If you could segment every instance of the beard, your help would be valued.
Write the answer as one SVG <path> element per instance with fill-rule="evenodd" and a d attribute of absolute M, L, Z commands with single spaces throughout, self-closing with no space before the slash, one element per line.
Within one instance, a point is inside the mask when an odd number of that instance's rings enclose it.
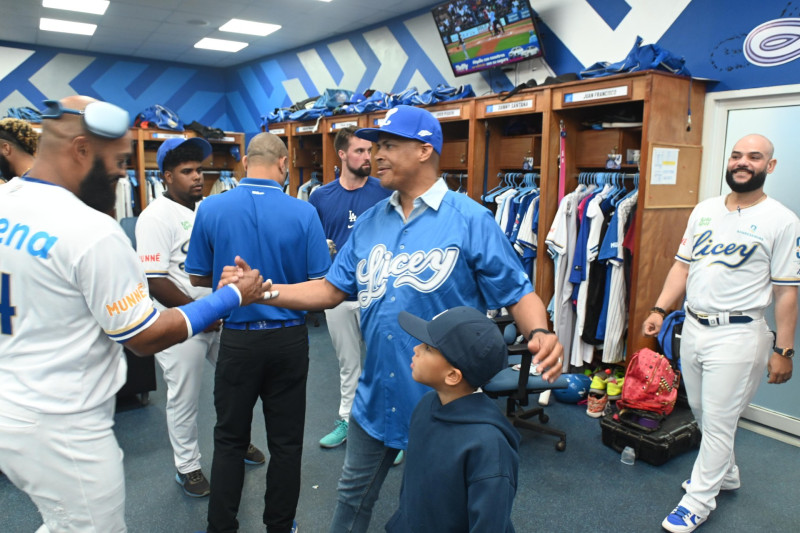
<path fill-rule="evenodd" d="M 750 172 L 751 178 L 747 181 L 743 183 L 739 183 L 734 180 L 733 175 L 735 171 L 728 170 L 725 176 L 727 185 L 729 186 L 731 190 L 737 193 L 745 193 L 757 190 L 763 186 L 765 182 L 767 174 L 765 170 L 759 173 L 754 173 Z M 744 169 L 739 169 L 736 171 L 744 171 Z"/>
<path fill-rule="evenodd" d="M 360 177 L 369 177 L 371 170 L 371 164 L 368 164 L 361 167 L 354 168 L 349 165 L 347 165 L 348 170 L 354 175 Z"/>
<path fill-rule="evenodd" d="M 14 173 L 12 170 L 9 162 L 4 156 L 0 155 L 0 174 L 6 181 L 10 180 L 14 177 Z"/>
<path fill-rule="evenodd" d="M 108 213 L 115 207 L 116 197 L 116 183 L 119 178 L 110 176 L 101 159 L 95 158 L 94 164 L 87 175 L 80 184 L 78 198 L 82 200 L 85 204 L 94 209 L 104 213 Z"/>

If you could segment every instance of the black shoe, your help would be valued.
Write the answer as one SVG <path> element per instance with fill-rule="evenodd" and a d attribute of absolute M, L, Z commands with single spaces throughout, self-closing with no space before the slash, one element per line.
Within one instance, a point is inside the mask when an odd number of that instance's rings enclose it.
<path fill-rule="evenodd" d="M 253 444 L 249 444 L 248 448 L 245 455 L 244 462 L 249 465 L 257 465 L 265 463 L 265 455 L 257 448 Z"/>
<path fill-rule="evenodd" d="M 200 469 L 184 474 L 178 472 L 175 478 L 176 482 L 181 485 L 185 494 L 191 497 L 204 497 L 210 494 L 210 485 Z"/>

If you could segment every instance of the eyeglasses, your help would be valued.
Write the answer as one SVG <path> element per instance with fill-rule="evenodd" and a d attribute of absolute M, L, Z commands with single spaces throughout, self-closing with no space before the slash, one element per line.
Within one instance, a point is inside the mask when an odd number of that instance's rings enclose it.
<path fill-rule="evenodd" d="M 128 112 L 118 106 L 105 102 L 92 102 L 86 105 L 85 110 L 77 110 L 63 107 L 59 100 L 44 100 L 45 109 L 41 115 L 41 119 L 58 119 L 64 114 L 81 115 L 87 131 L 99 137 L 110 139 L 117 139 L 122 137 L 128 132 L 130 125 L 130 120 Z"/>

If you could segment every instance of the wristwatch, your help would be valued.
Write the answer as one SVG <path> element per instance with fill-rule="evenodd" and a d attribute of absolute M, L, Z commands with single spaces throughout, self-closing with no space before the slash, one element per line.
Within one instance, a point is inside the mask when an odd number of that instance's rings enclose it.
<path fill-rule="evenodd" d="M 776 353 L 784 357 L 791 358 L 789 359 L 793 358 L 795 352 L 793 348 L 784 348 L 774 347 L 773 350 Z"/>

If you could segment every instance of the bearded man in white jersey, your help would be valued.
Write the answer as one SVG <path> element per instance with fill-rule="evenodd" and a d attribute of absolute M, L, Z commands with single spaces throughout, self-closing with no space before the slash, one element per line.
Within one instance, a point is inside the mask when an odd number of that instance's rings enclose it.
<path fill-rule="evenodd" d="M 726 180 L 732 192 L 725 196 L 712 198 L 699 203 L 692 212 L 674 264 L 667 276 L 663 289 L 643 327 L 644 335 L 657 336 L 667 309 L 679 303 L 685 292 L 686 320 L 682 329 L 681 358 L 682 372 L 690 405 L 702 431 L 701 447 L 689 479 L 682 483 L 686 493 L 678 505 L 662 522 L 662 528 L 674 532 L 691 532 L 704 522 L 716 505 L 715 499 L 720 490 L 738 489 L 741 483 L 734 455 L 734 438 L 739 418 L 755 394 L 766 368 L 770 383 L 781 384 L 791 379 L 794 336 L 797 317 L 797 287 L 800 283 L 800 221 L 793 212 L 763 192 L 764 181 L 776 166 L 772 142 L 760 135 L 752 134 L 744 137 L 735 144 L 727 165 Z M 776 336 L 771 332 L 764 318 L 764 312 L 775 297 Z"/>
<path fill-rule="evenodd" d="M 132 149 L 128 113 L 117 106 L 82 96 L 72 96 L 59 101 L 46 101 L 38 155 L 30 171 L 0 188 L 0 418 L 0 467 L 15 485 L 29 495 L 43 517 L 40 533 L 82 532 L 117 533 L 126 531 L 123 455 L 113 433 L 115 396 L 126 380 L 126 365 L 121 343 L 138 354 L 152 354 L 187 339 L 237 308 L 263 298 L 264 289 L 259 274 L 250 275 L 232 291 L 216 293 L 178 308 L 160 312 L 152 306 L 143 269 L 119 223 L 105 214 L 114 207 L 116 181 L 124 177 Z"/>
<path fill-rule="evenodd" d="M 204 139 L 198 137 L 188 139 L 174 138 L 164 141 L 157 151 L 157 162 L 166 186 L 166 193 L 149 204 L 139 217 L 136 227 L 137 251 L 144 267 L 150 292 L 160 310 L 184 305 L 211 293 L 211 289 L 192 286 L 184 267 L 189 247 L 196 206 L 203 198 L 203 161 L 212 154 L 212 146 Z M 166 414 L 168 431 L 177 472 L 174 478 L 188 497 L 204 497 L 210 493 L 210 485 L 201 469 L 197 422 L 199 399 L 205 362 L 216 365 L 219 347 L 219 332 L 221 321 L 217 321 L 204 331 L 185 341 L 155 354 L 167 386 Z M 248 464 L 261 464 L 265 462 L 265 455 L 250 443 L 244 461 Z"/>

